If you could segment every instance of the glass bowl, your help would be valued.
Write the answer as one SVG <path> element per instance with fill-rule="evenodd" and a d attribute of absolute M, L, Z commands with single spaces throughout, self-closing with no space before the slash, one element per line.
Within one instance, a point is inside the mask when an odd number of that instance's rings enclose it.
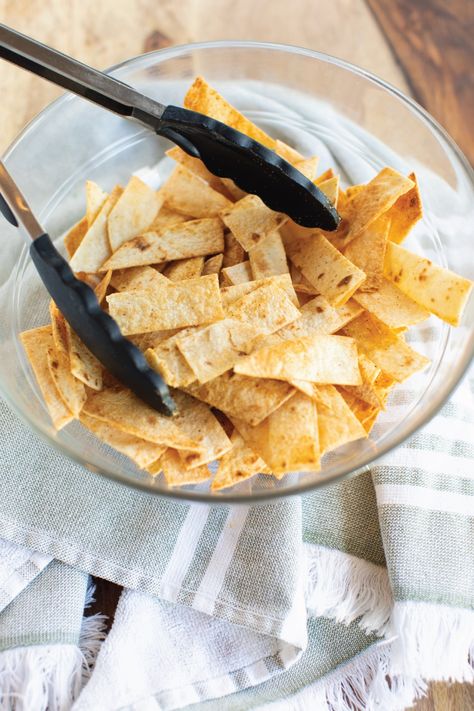
<path fill-rule="evenodd" d="M 407 247 L 470 278 L 474 276 L 472 236 L 474 193 L 472 170 L 458 148 L 440 126 L 417 104 L 369 73 L 332 57 L 296 47 L 246 42 L 214 42 L 170 48 L 132 59 L 112 69 L 110 73 L 162 102 L 181 104 L 188 85 L 200 73 L 235 105 L 270 134 L 289 143 L 306 155 L 319 154 L 321 171 L 334 164 L 346 184 L 367 181 L 384 166 L 390 165 L 406 174 L 415 169 L 421 185 L 426 215 L 407 240 Z M 155 494 L 182 499 L 221 502 L 256 501 L 301 493 L 359 471 L 404 441 L 432 417 L 455 388 L 472 357 L 474 342 L 474 306 L 471 299 L 460 328 L 453 329 L 433 318 L 410 331 L 409 340 L 432 360 L 429 368 L 396 389 L 369 439 L 348 445 L 325 457 L 321 473 L 293 473 L 278 481 L 262 474 L 223 492 L 212 494 L 207 484 L 170 490 L 161 476 L 153 479 L 97 439 L 76 422 L 55 433 L 19 340 L 19 332 L 48 322 L 48 297 L 30 261 L 25 240 L 12 227 L 2 224 L 2 261 L 0 265 L 0 390 L 12 409 L 61 452 L 99 474 Z M 84 214 L 84 181 L 91 178 L 108 190 L 117 182 L 125 183 L 132 172 L 159 163 L 170 144 L 140 127 L 67 94 L 49 106 L 29 124 L 6 153 L 4 160 L 45 228 L 62 250 L 61 235 Z"/>

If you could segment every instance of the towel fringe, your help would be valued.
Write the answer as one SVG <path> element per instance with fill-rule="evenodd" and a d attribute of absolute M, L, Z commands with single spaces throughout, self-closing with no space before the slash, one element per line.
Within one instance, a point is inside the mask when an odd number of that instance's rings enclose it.
<path fill-rule="evenodd" d="M 393 598 L 386 568 L 338 550 L 314 544 L 305 544 L 308 576 L 307 575 L 306 601 L 310 616 L 323 616 L 347 625 L 359 618 L 358 623 L 361 628 L 368 633 L 383 635 L 393 606 Z"/>

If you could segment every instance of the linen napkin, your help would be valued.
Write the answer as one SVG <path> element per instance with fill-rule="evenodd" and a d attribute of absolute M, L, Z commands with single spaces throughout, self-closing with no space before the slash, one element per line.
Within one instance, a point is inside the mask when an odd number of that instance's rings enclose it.
<path fill-rule="evenodd" d="M 12 542 L 43 555 L 125 586 L 112 630 L 100 650 L 92 677 L 75 703 L 76 709 L 171 709 L 200 704 L 199 708 L 249 709 L 262 707 L 334 710 L 406 708 L 431 678 L 474 679 L 468 652 L 474 638 L 472 530 L 473 503 L 472 462 L 472 400 L 467 381 L 453 399 L 419 435 L 364 474 L 306 496 L 264 506 L 216 507 L 170 503 L 104 480 L 61 457 L 20 424 L 7 407 L 0 403 L 2 450 L 2 498 L 0 502 L 0 535 Z M 63 680 L 59 696 L 40 659 L 40 646 L 61 646 L 70 628 L 66 610 L 56 605 L 54 597 L 32 583 L 17 597 L 28 608 L 39 610 L 34 620 L 9 605 L 0 618 L 0 632 L 4 629 L 2 617 L 12 610 L 20 636 L 5 635 L 1 657 L 14 651 L 19 661 L 9 694 L 25 695 L 25 669 L 34 670 L 39 686 L 47 688 L 51 708 L 67 708 L 71 697 L 77 695 L 77 681 Z M 314 150 L 331 163 L 338 159 L 351 183 L 367 179 L 368 168 L 362 157 L 344 163 L 344 151 L 336 144 Z M 394 418 L 403 417 L 406 393 L 398 393 L 389 408 Z M 61 587 L 74 589 L 74 569 L 61 566 Z M 71 608 L 83 607 L 84 593 L 76 593 Z M 77 615 L 74 639 L 79 639 L 81 620 Z M 36 572 L 38 585 L 50 568 Z M 319 108 L 319 121 L 331 119 Z M 394 157 L 388 154 L 386 163 L 398 166 Z M 269 107 L 262 85 L 261 101 Z M 454 238 L 445 225 L 447 241 Z M 6 709 L 12 697 L 2 698 Z"/>

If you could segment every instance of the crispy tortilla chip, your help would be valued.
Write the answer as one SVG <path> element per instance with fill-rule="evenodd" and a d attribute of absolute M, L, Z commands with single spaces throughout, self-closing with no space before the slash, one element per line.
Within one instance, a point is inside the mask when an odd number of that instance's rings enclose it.
<path fill-rule="evenodd" d="M 148 469 L 154 476 L 162 471 L 168 485 L 172 487 L 199 483 L 208 479 L 211 475 L 208 467 L 204 465 L 192 469 L 186 470 L 181 459 L 178 452 L 169 447 L 162 456 L 155 466 Z"/>
<path fill-rule="evenodd" d="M 171 260 L 176 260 L 222 252 L 224 245 L 222 222 L 217 218 L 204 218 L 171 226 L 158 232 L 147 232 L 123 244 L 97 271 L 103 271 L 155 264 Z"/>
<path fill-rule="evenodd" d="M 120 246 L 134 237 L 146 231 L 157 215 L 164 200 L 164 196 L 151 188 L 136 176 L 132 176 L 119 199 L 110 213 L 108 219 L 108 234 L 112 252 L 116 251 Z"/>
<path fill-rule="evenodd" d="M 172 281 L 182 281 L 201 276 L 204 264 L 204 257 L 201 256 L 197 257 L 192 257 L 182 260 L 175 261 L 168 265 L 163 271 L 163 275 Z"/>
<path fill-rule="evenodd" d="M 224 247 L 223 266 L 225 268 L 238 264 L 246 260 L 246 252 L 230 231 L 226 231 L 224 235 L 225 249 Z"/>
<path fill-rule="evenodd" d="M 361 285 L 365 278 L 365 274 L 334 247 L 321 232 L 317 231 L 312 236 L 298 239 L 284 237 L 285 246 L 287 254 L 291 260 L 319 293 L 323 295 L 332 306 L 339 306 L 345 303 Z"/>
<path fill-rule="evenodd" d="M 308 281 L 294 264 L 290 262 L 290 273 L 292 280 L 294 288 L 300 294 L 302 293 L 311 296 L 316 296 L 318 292 L 316 288 Z"/>
<path fill-rule="evenodd" d="M 126 269 L 113 271 L 111 279 L 111 284 L 113 288 L 120 292 L 126 291 L 127 292 L 133 291 L 152 290 L 156 287 L 168 281 L 163 275 L 154 268 L 150 266 L 139 266 Z"/>
<path fill-rule="evenodd" d="M 51 377 L 63 401 L 74 417 L 77 418 L 86 400 L 86 393 L 84 384 L 73 376 L 70 371 L 70 366 L 69 359 L 63 352 L 57 352 L 54 346 L 49 346 L 47 352 L 47 361 Z"/>
<path fill-rule="evenodd" d="M 360 235 L 379 217 L 390 209 L 400 196 L 409 191 L 415 185 L 412 181 L 391 168 L 386 167 L 361 190 L 354 195 L 348 204 L 348 217 L 350 225 L 346 240 L 346 244 Z"/>
<path fill-rule="evenodd" d="M 98 214 L 79 245 L 70 262 L 71 269 L 76 272 L 96 273 L 111 253 L 107 229 L 107 222 L 109 214 L 113 208 L 123 191 L 120 186 L 116 186 L 101 208 Z"/>
<path fill-rule="evenodd" d="M 239 201 L 233 204 L 229 207 L 221 211 L 220 215 L 225 224 L 231 231 L 234 236 L 239 242 L 245 251 L 249 251 L 256 246 L 270 233 L 276 230 L 288 220 L 288 217 L 281 213 L 275 212 L 266 206 L 258 196 L 254 195 L 248 195 Z"/>
<path fill-rule="evenodd" d="M 176 344 L 178 348 L 200 383 L 205 383 L 221 375 L 232 368 L 237 359 L 244 353 L 248 353 L 258 332 L 255 327 L 247 323 L 243 323 L 235 319 L 227 318 L 209 326 L 194 330 L 192 333 L 177 337 Z"/>
<path fill-rule="evenodd" d="M 352 393 L 341 387 L 340 392 L 353 413 L 362 425 L 367 435 L 369 434 L 375 423 L 376 419 L 380 413 L 380 408 L 379 408 L 358 398 Z"/>
<path fill-rule="evenodd" d="M 390 227 L 389 238 L 392 242 L 399 244 L 404 240 L 411 230 L 414 225 L 423 217 L 423 212 L 421 198 L 415 173 L 411 173 L 408 178 L 413 181 L 414 187 L 409 190 L 401 196 L 397 200 L 386 214 L 391 221 Z"/>
<path fill-rule="evenodd" d="M 319 186 L 322 183 L 334 177 L 336 177 L 332 168 L 330 168 L 325 171 L 319 176 L 314 180 L 315 184 Z"/>
<path fill-rule="evenodd" d="M 253 426 L 258 424 L 287 400 L 293 394 L 294 390 L 288 383 L 280 381 L 246 377 L 229 371 L 216 378 L 204 384 L 192 384 L 186 389 L 190 394 L 199 399 L 220 410 L 230 417 L 238 417 Z"/>
<path fill-rule="evenodd" d="M 263 459 L 273 474 L 277 476 L 294 471 L 317 471 L 320 467 L 320 460 L 317 415 L 315 401 L 300 393 L 295 393 L 292 397 L 256 427 L 251 427 L 241 419 L 231 418 L 234 425 L 248 446 Z"/>
<path fill-rule="evenodd" d="M 341 391 L 343 389 L 379 409 L 384 407 L 384 401 L 381 395 L 381 389 L 375 385 L 377 378 L 382 374 L 384 378 L 388 377 L 363 353 L 359 353 L 358 357 L 359 363 L 359 368 L 362 379 L 362 384 L 357 386 L 341 386 Z M 390 378 L 392 384 L 396 381 Z"/>
<path fill-rule="evenodd" d="M 249 253 L 249 260 L 252 274 L 254 280 L 277 275 L 284 274 L 289 272 L 284 245 L 280 234 L 277 230 L 270 233 L 255 247 Z"/>
<path fill-rule="evenodd" d="M 273 150 L 281 157 L 288 162 L 293 165 L 304 160 L 304 156 L 296 150 L 284 142 L 278 139 L 275 139 Z"/>
<path fill-rule="evenodd" d="M 69 361 L 70 339 L 70 327 L 66 320 L 54 301 L 51 300 L 49 306 L 49 310 L 51 321 L 52 333 L 54 344 L 54 348 L 59 356 L 64 356 L 68 362 Z"/>
<path fill-rule="evenodd" d="M 195 399 L 187 394 L 179 391 L 174 391 L 173 397 L 177 406 L 177 412 L 172 420 L 179 427 L 180 431 L 187 435 L 201 446 L 201 452 L 183 451 L 179 453 L 184 469 L 193 469 L 218 459 L 231 449 L 232 445 L 230 440 L 207 404 Z"/>
<path fill-rule="evenodd" d="M 88 180 L 86 183 L 86 216 L 88 227 L 90 228 L 100 211 L 108 197 L 108 193 L 103 190 L 99 185 L 92 181 Z"/>
<path fill-rule="evenodd" d="M 112 275 L 112 271 L 110 270 L 105 273 L 102 279 L 99 283 L 94 290 L 99 304 L 101 304 L 105 298 L 111 279 Z"/>
<path fill-rule="evenodd" d="M 317 156 L 312 156 L 312 157 L 298 161 L 293 163 L 294 167 L 300 171 L 306 177 L 312 182 L 316 181 L 317 174 L 317 170 L 319 159 Z"/>
<path fill-rule="evenodd" d="M 270 148 L 275 148 L 275 141 L 267 135 L 260 129 L 251 122 L 229 103 L 214 89 L 208 84 L 203 77 L 199 76 L 194 81 L 187 93 L 184 99 L 184 104 L 185 108 L 202 113 L 226 124 Z"/>
<path fill-rule="evenodd" d="M 223 259 L 224 255 L 221 253 L 207 259 L 204 264 L 202 271 L 202 275 L 215 274 L 219 274 L 223 264 Z"/>
<path fill-rule="evenodd" d="M 407 296 L 393 283 L 384 278 L 376 291 L 369 293 L 363 293 L 359 291 L 354 294 L 354 299 L 363 307 L 374 315 L 392 329 L 398 329 L 414 325 L 426 319 L 430 316 L 429 312 Z"/>
<path fill-rule="evenodd" d="M 56 430 L 60 430 L 74 418 L 71 413 L 64 403 L 52 379 L 48 365 L 47 357 L 48 349 L 53 347 L 52 327 L 49 325 L 20 333 L 20 338 L 42 394 L 47 409 Z"/>
<path fill-rule="evenodd" d="M 81 414 L 79 419 L 81 423 L 101 440 L 119 452 L 125 455 L 133 461 L 138 467 L 143 469 L 149 466 L 164 454 L 166 450 L 166 446 L 161 445 L 146 441 L 128 433 L 115 428 L 106 422 L 84 414 Z"/>
<path fill-rule="evenodd" d="M 118 387 L 90 393 L 83 408 L 84 414 L 106 422 L 118 429 L 150 442 L 161 445 L 198 452 L 202 450 L 201 445 L 183 432 L 175 423 L 174 419 L 160 414 L 137 397 L 129 390 L 122 387 Z"/>
<path fill-rule="evenodd" d="M 361 269 L 366 275 L 366 279 L 359 288 L 359 292 L 369 292 L 374 291 L 381 286 L 383 279 L 384 260 L 390 225 L 390 221 L 385 214 L 376 220 L 358 237 L 350 242 L 343 254 L 353 263 Z"/>
<path fill-rule="evenodd" d="M 221 272 L 222 286 L 231 286 L 252 281 L 253 277 L 249 260 L 222 269 Z"/>
<path fill-rule="evenodd" d="M 193 219 L 190 215 L 185 215 L 170 209 L 166 205 L 162 205 L 153 221 L 149 226 L 148 231 L 153 232 L 161 232 L 162 230 L 174 225 L 189 221 Z"/>
<path fill-rule="evenodd" d="M 382 374 L 384 378 L 389 377 L 381 373 L 381 369 L 377 366 L 363 353 L 358 354 L 359 363 L 359 367 L 363 381 L 369 384 L 374 384 L 378 378 L 379 378 Z"/>
<path fill-rule="evenodd" d="M 100 363 L 71 328 L 67 325 L 69 332 L 69 354 L 71 373 L 79 380 L 92 389 L 98 391 L 102 390 L 102 367 Z"/>
<path fill-rule="evenodd" d="M 345 193 L 348 200 L 350 200 L 363 190 L 365 189 L 366 185 L 367 184 L 359 184 L 355 185 L 349 186 L 346 189 Z"/>
<path fill-rule="evenodd" d="M 365 312 L 347 324 L 339 333 L 356 339 L 358 348 L 381 369 L 399 382 L 404 381 L 413 374 L 426 368 L 430 362 L 427 358 L 418 353 L 411 348 L 395 333 L 381 321 L 368 312 Z"/>
<path fill-rule="evenodd" d="M 183 166 L 179 164 L 161 190 L 164 197 L 166 206 L 172 210 L 197 218 L 217 216 L 220 211 L 232 205 L 231 201 L 219 192 L 211 188 L 209 184 Z"/>
<path fill-rule="evenodd" d="M 335 176 L 320 182 L 318 184 L 319 189 L 325 194 L 333 205 L 338 206 L 339 185 L 339 176 Z"/>
<path fill-rule="evenodd" d="M 228 191 L 220 178 L 212 174 L 201 160 L 191 156 L 177 146 L 174 147 L 166 151 L 166 155 L 179 163 L 206 182 L 215 190 L 221 193 L 227 198 L 230 196 Z"/>
<path fill-rule="evenodd" d="M 157 286 L 151 291 L 135 291 L 110 294 L 107 298 L 110 314 L 117 322 L 124 335 L 184 327 L 209 323 L 224 317 L 217 276 L 215 274 L 179 282 L 170 282 Z"/>
<path fill-rule="evenodd" d="M 197 378 L 177 346 L 178 337 L 183 337 L 195 331 L 193 328 L 187 328 L 179 331 L 165 340 L 158 343 L 144 353 L 151 367 L 161 374 L 167 384 L 174 387 L 181 387 L 190 385 Z"/>
<path fill-rule="evenodd" d="M 247 195 L 247 193 L 236 185 L 232 179 L 226 178 L 221 178 L 221 181 L 228 193 L 231 197 L 233 201 L 237 201 L 241 199 Z"/>
<path fill-rule="evenodd" d="M 155 348 L 163 342 L 171 337 L 182 329 L 170 329 L 172 330 L 158 331 L 154 331 L 142 334 L 136 334 L 127 338 L 144 353 L 149 349 Z"/>
<path fill-rule="evenodd" d="M 352 411 L 339 391 L 333 385 L 320 385 L 315 388 L 315 395 L 318 417 L 318 426 L 321 455 L 338 447 L 353 441 L 367 436 L 366 431 Z"/>
<path fill-rule="evenodd" d="M 270 334 L 299 318 L 301 313 L 291 300 L 285 290 L 281 289 L 273 283 L 268 283 L 236 300 L 226 308 L 226 316 L 251 324 L 259 335 Z"/>
<path fill-rule="evenodd" d="M 250 355 L 239 358 L 234 367 L 234 372 L 253 377 L 272 378 L 286 381 L 296 379 L 326 384 L 357 385 L 361 383 L 361 378 L 358 365 L 356 342 L 352 339 L 331 335 L 318 334 L 314 336 L 301 337 L 257 350 Z"/>
<path fill-rule="evenodd" d="M 299 307 L 299 302 L 292 284 L 289 274 L 284 274 L 257 280 L 253 280 L 248 282 L 228 287 L 224 287 L 221 292 L 224 308 L 226 308 L 232 303 L 254 290 L 264 285 L 272 284 L 284 290 L 287 294 L 290 300 L 295 306 Z"/>
<path fill-rule="evenodd" d="M 466 304 L 473 285 L 471 281 L 434 264 L 429 260 L 421 257 L 393 243 L 388 243 L 385 262 L 385 276 L 396 284 L 399 289 L 420 305 L 451 325 L 456 326 L 460 324 L 463 310 Z"/>
<path fill-rule="evenodd" d="M 268 468 L 264 461 L 247 445 L 238 432 L 235 431 L 231 436 L 232 449 L 224 455 L 220 462 L 217 470 L 211 485 L 211 491 L 217 491 L 232 486 L 245 480 L 259 473 L 268 471 Z"/>
<path fill-rule="evenodd" d="M 71 228 L 64 238 L 64 243 L 69 260 L 74 255 L 88 230 L 88 225 L 87 218 L 85 216 Z"/>

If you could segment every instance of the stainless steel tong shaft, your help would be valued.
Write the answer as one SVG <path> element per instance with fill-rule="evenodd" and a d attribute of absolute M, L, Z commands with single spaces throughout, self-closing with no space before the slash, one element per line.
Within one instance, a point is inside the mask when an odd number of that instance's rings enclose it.
<path fill-rule="evenodd" d="M 18 187 L 2 162 L 0 160 L 0 196 L 2 196 L 11 214 L 9 217 L 5 215 L 11 222 L 11 215 L 19 226 L 20 224 L 33 240 L 42 235 L 45 232 L 36 219 L 25 199 Z"/>

